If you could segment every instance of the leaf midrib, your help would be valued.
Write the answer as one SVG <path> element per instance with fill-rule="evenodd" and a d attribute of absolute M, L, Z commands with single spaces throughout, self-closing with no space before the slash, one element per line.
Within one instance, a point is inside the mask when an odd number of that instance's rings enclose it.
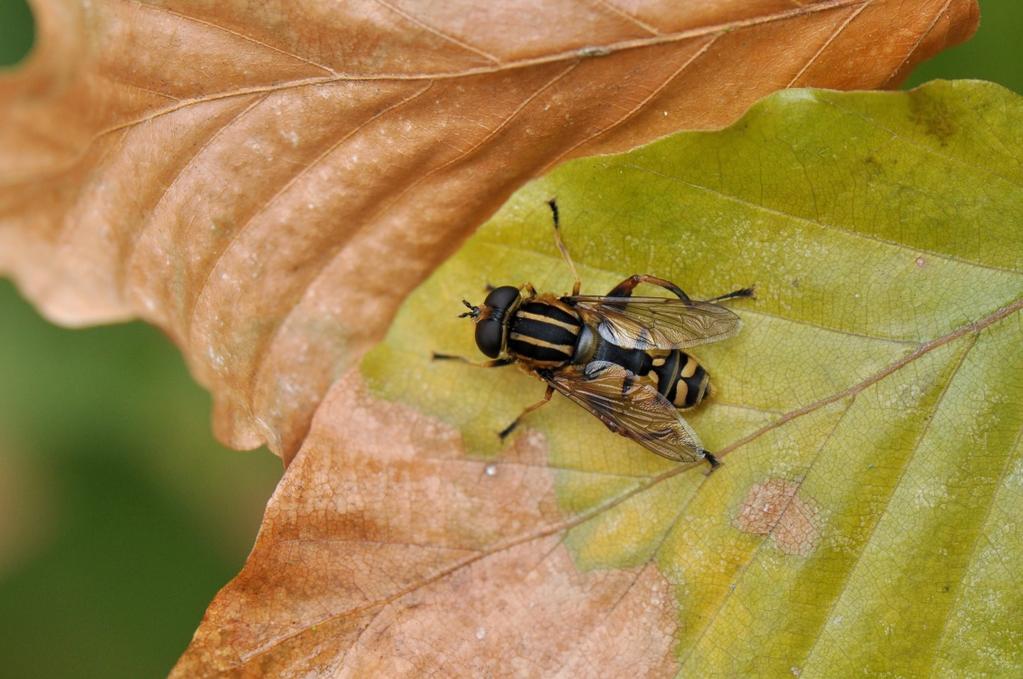
<path fill-rule="evenodd" d="M 619 52 L 657 46 L 774 23 L 804 16 L 852 7 L 867 7 L 876 0 L 826 0 L 810 5 L 800 5 L 792 9 L 759 16 L 666 33 L 659 32 L 647 37 L 615 41 L 605 45 L 592 44 L 535 57 L 505 61 L 497 60 L 495 64 L 450 71 L 406 73 L 347 74 L 247 35 L 220 25 L 159 6 L 149 5 L 132 0 L 143 7 L 165 11 L 172 15 L 218 29 L 332 74 L 325 81 L 453 79 L 531 67 L 555 62 L 590 58 L 582 50 L 598 48 L 600 58 Z M 465 42 L 412 17 L 425 30 L 441 37 L 465 49 Z M 407 13 L 399 12 L 389 3 L 377 0 L 380 5 L 408 18 Z M 470 48 L 475 53 L 493 60 L 493 55 Z M 950 1 L 935 14 L 938 18 L 947 9 Z M 849 22 L 845 22 L 839 28 L 845 28 Z M 927 37 L 925 31 L 920 39 Z"/>
<path fill-rule="evenodd" d="M 99 139 L 110 134 L 142 124 L 189 107 L 236 97 L 277 92 L 305 87 L 342 82 L 385 82 L 458 79 L 535 67 L 558 62 L 578 62 L 591 57 L 581 53 L 581 49 L 575 48 L 540 56 L 460 70 L 416 73 L 380 73 L 374 74 L 340 73 L 287 51 L 246 35 L 214 23 L 168 10 L 169 14 L 217 29 L 328 72 L 326 76 L 316 76 L 259 86 L 237 88 L 186 99 L 180 99 L 175 103 L 130 120 L 107 127 L 93 134 L 90 139 L 82 144 L 82 149 L 88 149 Z M 740 20 L 642 38 L 619 41 L 599 46 L 601 59 L 616 53 L 722 34 L 814 14 L 854 7 L 867 7 L 876 0 L 827 0 L 815 4 L 744 20 Z M 7 177 L 0 175 L 0 188 L 11 188 L 24 184 L 42 182 L 61 175 L 76 165 L 84 155 L 84 151 L 62 167 L 54 171 L 19 177 Z M 136 0 L 130 0 L 149 9 L 165 9 L 158 6 L 145 5 Z M 838 28 L 847 28 L 846 22 Z"/>

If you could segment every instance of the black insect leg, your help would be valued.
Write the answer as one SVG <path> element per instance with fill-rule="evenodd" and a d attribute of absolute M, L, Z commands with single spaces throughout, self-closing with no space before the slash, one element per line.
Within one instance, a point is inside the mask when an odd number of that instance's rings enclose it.
<path fill-rule="evenodd" d="M 710 464 L 710 468 L 708 472 L 708 475 L 713 472 L 723 464 L 709 451 L 703 450 L 703 458 Z"/>
<path fill-rule="evenodd" d="M 509 358 L 503 358 L 491 360 L 479 363 L 470 360 L 470 359 L 461 356 L 432 352 L 432 360 L 454 360 L 462 362 L 472 366 L 485 368 L 498 367 L 509 365 L 515 361 Z"/>
<path fill-rule="evenodd" d="M 739 298 L 751 298 L 755 296 L 755 291 L 753 287 L 748 287 L 740 289 L 706 300 L 708 302 L 717 302 Z"/>
<path fill-rule="evenodd" d="M 665 279 L 649 275 L 641 274 L 635 274 L 627 278 L 612 289 L 607 295 L 609 297 L 630 297 L 635 287 L 642 283 L 647 283 L 659 286 L 668 290 L 686 302 L 691 302 L 690 297 L 679 287 L 673 283 Z"/>
<path fill-rule="evenodd" d="M 636 286 L 642 283 L 657 285 L 670 291 L 684 301 L 690 302 L 691 298 L 680 288 L 670 281 L 649 275 L 636 274 L 624 280 L 608 293 L 607 297 L 629 297 Z M 754 287 L 739 289 L 704 301 L 715 303 L 731 299 L 754 297 Z"/>
<path fill-rule="evenodd" d="M 552 214 L 556 244 L 564 259 L 571 270 L 574 278 L 574 282 L 572 290 L 572 296 L 578 295 L 581 288 L 581 281 L 575 266 L 561 237 L 560 231 L 559 214 L 556 199 L 553 198 L 548 201 Z"/>
<path fill-rule="evenodd" d="M 497 434 L 502 440 L 508 436 L 517 426 L 524 417 L 531 412 L 541 407 L 550 401 L 554 392 L 554 388 L 548 385 L 545 395 L 543 399 L 527 407 L 515 420 Z"/>

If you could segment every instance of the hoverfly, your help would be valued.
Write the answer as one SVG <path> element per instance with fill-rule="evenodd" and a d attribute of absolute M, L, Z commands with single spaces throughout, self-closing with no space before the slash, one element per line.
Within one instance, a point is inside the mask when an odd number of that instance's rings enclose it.
<path fill-rule="evenodd" d="M 753 297 L 753 288 L 744 288 L 703 301 L 693 300 L 673 282 L 642 273 L 630 276 L 602 296 L 580 295 L 581 281 L 561 236 L 557 201 L 550 201 L 556 245 L 575 278 L 571 296 L 538 293 L 532 285 L 491 287 L 481 306 L 462 300 L 468 311 L 459 315 L 474 320 L 476 345 L 490 360 L 475 366 L 494 367 L 516 364 L 548 384 L 543 399 L 528 407 L 498 435 L 503 439 L 510 434 L 527 414 L 548 403 L 556 390 L 600 419 L 613 432 L 634 440 L 649 450 L 673 461 L 691 463 L 706 459 L 712 470 L 721 464 L 707 449 L 680 413 L 698 406 L 710 393 L 709 373 L 682 349 L 731 338 L 740 328 L 740 318 L 718 303 L 730 299 Z M 674 294 L 676 298 L 631 296 L 639 283 L 655 284 Z M 433 358 L 469 361 L 463 357 L 434 353 Z"/>

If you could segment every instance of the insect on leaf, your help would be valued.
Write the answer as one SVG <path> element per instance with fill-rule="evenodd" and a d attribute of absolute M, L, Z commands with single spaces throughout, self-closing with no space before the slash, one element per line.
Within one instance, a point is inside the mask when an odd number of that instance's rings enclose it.
<path fill-rule="evenodd" d="M 988 83 L 936 83 L 908 93 L 783 92 L 768 98 L 723 132 L 679 134 L 627 154 L 573 161 L 523 188 L 406 301 L 383 343 L 331 390 L 268 509 L 263 530 L 244 571 L 218 595 L 176 671 L 178 676 L 214 673 L 478 674 L 608 676 L 1014 676 L 1023 672 L 1023 596 L 1015 566 L 1023 561 L 1023 129 L 1023 98 Z M 565 240 L 579 267 L 585 294 L 601 294 L 634 272 L 672 279 L 697 300 L 756 283 L 758 298 L 732 303 L 744 326 L 733 339 L 692 349 L 711 373 L 715 396 L 687 420 L 725 464 L 711 475 L 652 456 L 561 396 L 531 415 L 503 448 L 494 434 L 543 393 L 544 384 L 512 368 L 481 370 L 455 362 L 430 362 L 433 349 L 475 357 L 471 323 L 459 317 L 462 298 L 481 299 L 485 285 L 531 281 L 538 289 L 565 293 L 572 281 L 553 243 L 546 199 L 557 194 Z"/>

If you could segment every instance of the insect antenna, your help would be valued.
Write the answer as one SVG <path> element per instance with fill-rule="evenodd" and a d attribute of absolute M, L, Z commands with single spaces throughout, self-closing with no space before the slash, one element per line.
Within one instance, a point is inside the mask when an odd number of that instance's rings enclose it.
<path fill-rule="evenodd" d="M 459 318 L 471 317 L 471 318 L 475 319 L 479 316 L 480 312 L 479 307 L 473 305 L 468 301 L 463 299 L 462 301 L 465 306 L 470 309 L 468 310 L 470 311 L 459 314 Z"/>

